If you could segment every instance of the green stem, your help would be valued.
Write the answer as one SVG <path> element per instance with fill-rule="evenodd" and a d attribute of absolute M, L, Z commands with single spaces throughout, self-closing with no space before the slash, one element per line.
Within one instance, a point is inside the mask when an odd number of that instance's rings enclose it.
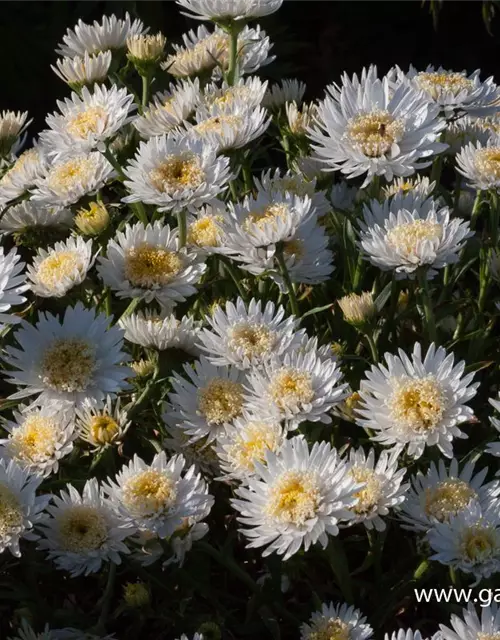
<path fill-rule="evenodd" d="M 100 634 L 104 634 L 106 631 L 106 623 L 110 608 L 111 600 L 113 593 L 116 574 L 116 565 L 114 562 L 110 562 L 106 587 L 102 598 L 101 611 L 96 627 L 96 631 Z"/>
<path fill-rule="evenodd" d="M 453 204 L 453 209 L 455 214 L 457 213 L 461 188 L 462 180 L 460 174 L 456 173 L 456 179 L 454 191 Z"/>
<path fill-rule="evenodd" d="M 141 111 L 144 111 L 144 109 L 148 103 L 149 97 L 150 75 L 146 73 L 146 74 L 142 75 L 142 93 L 141 104 L 142 108 Z"/>
<path fill-rule="evenodd" d="M 247 294 L 241 283 L 240 278 L 238 272 L 233 265 L 229 259 L 224 256 L 218 256 L 223 264 L 225 269 L 230 277 L 234 283 L 238 291 L 241 298 L 246 302 L 247 300 Z"/>
<path fill-rule="evenodd" d="M 186 210 L 180 210 L 177 214 L 179 246 L 180 249 L 186 245 L 187 237 L 187 227 Z"/>
<path fill-rule="evenodd" d="M 286 263 L 284 256 L 283 247 L 279 243 L 276 248 L 276 256 L 280 271 L 288 291 L 288 296 L 292 313 L 297 319 L 300 318 L 300 312 L 297 299 L 289 273 L 287 268 Z"/>
<path fill-rule="evenodd" d="M 471 215 L 470 225 L 471 229 L 475 229 L 476 224 L 480 213 L 482 201 L 482 191 L 478 190 L 475 198 Z"/>
<path fill-rule="evenodd" d="M 498 194 L 493 188 L 490 192 L 490 228 L 491 242 L 494 248 L 496 247 L 498 242 L 499 220 L 499 207 Z"/>
<path fill-rule="evenodd" d="M 226 81 L 229 86 L 235 85 L 238 81 L 239 76 L 238 61 L 238 36 L 241 30 L 241 25 L 237 23 L 232 22 L 228 30 L 230 40 L 229 61 L 229 65 L 226 77 Z"/>
<path fill-rule="evenodd" d="M 105 311 L 107 316 L 111 316 L 112 314 L 112 297 L 111 290 L 108 286 L 106 293 L 105 304 Z"/>
<path fill-rule="evenodd" d="M 424 311 L 428 336 L 431 343 L 433 342 L 437 344 L 437 336 L 435 323 L 427 277 L 427 270 L 420 268 L 417 271 L 422 304 Z"/>
<path fill-rule="evenodd" d="M 375 342 L 372 335 L 367 334 L 363 334 L 368 344 L 373 362 L 375 364 L 379 361 L 378 350 Z"/>

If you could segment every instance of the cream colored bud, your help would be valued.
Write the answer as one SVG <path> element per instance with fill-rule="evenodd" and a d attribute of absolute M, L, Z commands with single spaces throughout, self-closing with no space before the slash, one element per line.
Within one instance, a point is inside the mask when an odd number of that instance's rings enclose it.
<path fill-rule="evenodd" d="M 362 325 L 369 321 L 376 313 L 376 308 L 371 292 L 364 292 L 360 295 L 353 293 L 348 295 L 340 299 L 338 303 L 343 313 L 345 320 L 351 324 L 356 325 Z"/>
<path fill-rule="evenodd" d="M 133 62 L 137 61 L 154 63 L 162 59 L 166 41 L 165 37 L 161 32 L 155 35 L 135 35 L 128 38 L 127 42 L 128 52 L 128 56 Z"/>
<path fill-rule="evenodd" d="M 80 209 L 75 217 L 75 225 L 83 235 L 94 236 L 98 235 L 108 227 L 110 220 L 109 214 L 105 206 L 101 203 L 95 202 L 91 202 L 87 209 L 84 208 Z"/>

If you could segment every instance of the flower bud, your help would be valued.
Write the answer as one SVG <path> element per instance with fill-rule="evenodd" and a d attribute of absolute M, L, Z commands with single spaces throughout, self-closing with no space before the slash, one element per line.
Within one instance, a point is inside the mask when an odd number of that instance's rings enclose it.
<path fill-rule="evenodd" d="M 105 206 L 101 203 L 95 202 L 91 202 L 87 209 L 81 208 L 75 217 L 75 225 L 83 235 L 96 236 L 103 232 L 108 227 L 110 220 L 109 214 Z"/>
<path fill-rule="evenodd" d="M 127 583 L 124 587 L 124 593 L 123 598 L 127 607 L 132 608 L 141 608 L 147 606 L 150 601 L 150 594 L 147 587 L 144 583 L 138 582 L 136 583 Z"/>
<path fill-rule="evenodd" d="M 371 292 L 364 292 L 360 295 L 353 293 L 348 295 L 340 299 L 338 303 L 343 313 L 345 321 L 357 327 L 361 327 L 369 322 L 375 315 L 377 310 Z"/>

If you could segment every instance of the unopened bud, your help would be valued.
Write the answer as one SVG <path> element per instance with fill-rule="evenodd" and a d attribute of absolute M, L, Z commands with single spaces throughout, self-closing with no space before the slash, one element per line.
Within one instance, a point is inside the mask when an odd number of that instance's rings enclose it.
<path fill-rule="evenodd" d="M 147 606 L 150 601 L 150 594 L 147 587 L 144 583 L 138 582 L 136 583 L 127 583 L 124 587 L 124 591 L 123 598 L 126 605 L 130 608 L 141 608 Z"/>
<path fill-rule="evenodd" d="M 129 37 L 127 41 L 128 53 L 128 57 L 141 73 L 143 65 L 157 65 L 162 59 L 166 41 L 166 37 L 161 33 L 154 35 L 136 35 Z"/>
<path fill-rule="evenodd" d="M 353 293 L 348 295 L 340 299 L 338 303 L 343 313 L 345 321 L 355 326 L 362 326 L 371 320 L 376 313 L 376 308 L 371 292 L 364 292 L 360 295 Z"/>
<path fill-rule="evenodd" d="M 110 217 L 106 207 L 101 203 L 95 202 L 91 202 L 87 209 L 81 208 L 75 217 L 75 224 L 82 234 L 90 236 L 96 236 L 103 232 L 109 225 Z"/>

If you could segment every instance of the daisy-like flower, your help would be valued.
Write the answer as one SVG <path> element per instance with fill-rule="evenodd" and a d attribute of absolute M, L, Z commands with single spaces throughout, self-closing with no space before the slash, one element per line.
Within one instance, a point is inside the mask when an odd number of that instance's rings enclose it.
<path fill-rule="evenodd" d="M 86 402 L 81 407 L 76 410 L 76 417 L 75 426 L 79 437 L 90 445 L 94 451 L 98 451 L 110 446 L 114 446 L 120 443 L 131 423 L 129 419 L 126 411 L 121 408 L 120 398 L 114 399 L 110 396 L 107 396 L 105 402 L 97 404 L 92 402 Z"/>
<path fill-rule="evenodd" d="M 449 145 L 446 154 L 452 156 L 460 152 L 466 144 L 479 142 L 485 146 L 490 138 L 496 138 L 498 134 L 493 132 L 491 128 L 480 125 L 481 120 L 486 121 L 486 118 L 482 119 L 473 119 L 467 116 L 463 116 L 457 120 L 453 120 L 448 123 L 444 139 L 445 142 Z M 498 122 L 495 126 L 492 122 L 490 127 L 498 126 Z"/>
<path fill-rule="evenodd" d="M 7 548 L 16 558 L 21 556 L 19 544 L 21 539 L 35 540 L 39 537 L 32 531 L 34 526 L 44 519 L 45 515 L 43 512 L 50 498 L 46 496 L 36 496 L 36 491 L 42 481 L 42 477 L 30 474 L 28 470 L 19 466 L 15 461 L 0 458 L 0 553 L 3 553 Z"/>
<path fill-rule="evenodd" d="M 225 204 L 218 200 L 214 200 L 211 205 L 206 205 L 196 211 L 196 214 L 191 214 L 187 216 L 187 245 L 201 253 L 209 254 L 213 253 L 222 254 L 231 254 L 232 252 L 230 248 L 226 246 L 226 229 L 227 213 Z"/>
<path fill-rule="evenodd" d="M 389 636 L 390 635 L 385 633 L 384 640 L 442 640 L 441 635 L 438 633 L 434 634 L 431 638 L 424 638 L 420 631 L 411 629 L 405 630 L 401 629 L 398 631 L 393 633 Z"/>
<path fill-rule="evenodd" d="M 437 522 L 449 522 L 450 518 L 471 507 L 474 502 L 478 503 L 483 511 L 500 495 L 500 484 L 497 480 L 484 484 L 489 468 L 484 468 L 475 474 L 475 466 L 474 462 L 468 462 L 460 471 L 458 462 L 454 457 L 447 468 L 443 459 L 439 460 L 438 465 L 432 462 L 426 474 L 419 473 L 412 477 L 412 488 L 407 494 L 401 510 L 401 518 L 404 523 L 402 527 L 416 531 L 427 531 Z"/>
<path fill-rule="evenodd" d="M 206 508 L 203 516 L 192 517 L 184 519 L 183 523 L 178 527 L 169 541 L 169 543 L 172 553 L 170 557 L 163 563 L 163 569 L 173 564 L 183 567 L 186 555 L 192 548 L 194 542 L 200 540 L 208 534 L 209 528 L 208 524 L 199 520 L 209 515 L 211 508 L 211 503 Z"/>
<path fill-rule="evenodd" d="M 47 116 L 46 122 L 49 128 L 40 134 L 40 142 L 48 149 L 50 154 L 56 157 L 65 156 L 73 156 L 91 151 L 97 148 L 102 152 L 105 148 L 105 142 L 114 137 L 122 127 L 131 120 L 131 113 L 135 108 L 133 95 L 129 94 L 125 88 L 118 89 L 115 84 L 109 89 L 104 85 L 95 84 L 91 92 L 87 87 L 83 87 L 80 94 L 72 93 L 71 98 L 56 102 L 60 112 Z"/>
<path fill-rule="evenodd" d="M 227 301 L 224 311 L 221 307 L 216 307 L 211 316 L 207 318 L 210 328 L 201 330 L 198 337 L 200 347 L 206 354 L 207 359 L 214 365 L 233 365 L 240 369 L 248 369 L 261 366 L 274 357 L 282 357 L 288 351 L 297 348 L 305 331 L 296 331 L 298 323 L 293 317 L 285 318 L 285 312 L 282 306 L 276 307 L 270 300 L 262 309 L 262 302 L 252 299 L 247 307 L 240 297 L 234 303 Z"/>
<path fill-rule="evenodd" d="M 430 197 L 435 187 L 435 182 L 431 183 L 429 178 L 424 176 L 419 175 L 413 178 L 397 178 L 381 190 L 385 198 L 389 198 L 396 195 L 403 196 L 411 192 L 415 199 L 421 198 L 420 199 L 425 200 Z"/>
<path fill-rule="evenodd" d="M 249 374 L 246 399 L 250 409 L 260 415 L 272 417 L 278 416 L 290 422 L 290 427 L 296 427 L 305 420 L 315 422 L 320 421 L 327 424 L 331 422 L 330 411 L 345 398 L 346 384 L 340 384 L 342 374 L 334 359 L 323 359 L 316 349 L 289 351 L 281 358 L 265 363 L 262 369 L 252 369 Z"/>
<path fill-rule="evenodd" d="M 27 150 L 20 155 L 3 175 L 0 179 L 0 204 L 6 204 L 22 195 L 29 189 L 34 186 L 37 180 L 45 175 L 47 168 L 47 162 L 45 153 L 40 146 L 36 146 Z"/>
<path fill-rule="evenodd" d="M 427 534 L 427 539 L 434 553 L 430 558 L 460 571 L 473 574 L 476 579 L 476 584 L 482 579 L 500 571 L 500 521 L 497 507 L 494 505 L 483 512 L 477 502 L 473 504 L 455 516 L 451 516 L 448 522 L 436 522 Z"/>
<path fill-rule="evenodd" d="M 236 419 L 217 439 L 216 452 L 219 458 L 221 470 L 225 478 L 236 479 L 246 483 L 247 478 L 255 473 L 255 466 L 257 462 L 265 465 L 267 452 L 277 453 L 286 439 L 286 432 L 278 420 L 261 419 L 257 416 L 245 412 L 243 417 Z"/>
<path fill-rule="evenodd" d="M 69 209 L 60 207 L 48 207 L 29 200 L 25 200 L 19 204 L 8 208 L 1 216 L 0 221 L 0 230 L 5 233 L 12 234 L 24 232 L 55 228 L 69 229 L 72 225 L 73 221 L 73 215 Z"/>
<path fill-rule="evenodd" d="M 51 66 L 51 68 L 58 77 L 74 89 L 79 89 L 84 86 L 91 86 L 95 83 L 102 82 L 107 78 L 108 72 L 112 59 L 112 54 L 109 50 L 90 55 L 86 50 L 83 56 L 67 57 L 62 58 L 56 61 L 56 66 Z"/>
<path fill-rule="evenodd" d="M 20 261 L 20 256 L 15 248 L 5 255 L 4 248 L 0 246 L 0 332 L 4 329 L 6 324 L 14 324 L 20 322 L 20 318 L 9 312 L 13 306 L 17 306 L 26 302 L 26 298 L 22 294 L 30 287 L 26 282 L 24 271 L 25 263 Z"/>
<path fill-rule="evenodd" d="M 51 517 L 43 521 L 39 526 L 43 536 L 38 544 L 39 548 L 48 552 L 48 557 L 54 560 L 57 568 L 68 571 L 74 577 L 98 572 L 104 562 L 121 563 L 121 554 L 129 554 L 129 549 L 123 541 L 134 533 L 134 528 L 116 515 L 110 502 L 106 499 L 97 479 L 93 478 L 85 483 L 81 494 L 70 484 L 66 485 L 66 490 L 61 491 L 59 496 L 52 496 L 53 503 L 46 508 Z"/>
<path fill-rule="evenodd" d="M 441 636 L 443 640 L 494 640 L 500 636 L 500 611 L 497 604 L 494 602 L 488 606 L 481 606 L 481 616 L 478 615 L 473 604 L 469 603 L 467 609 L 462 609 L 461 617 L 455 614 L 451 614 L 451 628 L 441 624 L 440 627 Z"/>
<path fill-rule="evenodd" d="M 356 504 L 355 492 L 359 487 L 349 475 L 347 464 L 338 457 L 337 451 L 326 442 L 316 442 L 310 452 L 306 440 L 299 436 L 286 441 L 278 453 L 266 452 L 266 465 L 255 463 L 255 475 L 248 478 L 248 485 L 236 489 L 237 499 L 232 499 L 231 504 L 239 513 L 238 521 L 245 526 L 241 531 L 250 541 L 248 548 L 266 547 L 262 554 L 264 558 L 275 551 L 286 560 L 302 548 L 307 551 L 310 546 L 318 542 L 325 548 L 328 542 L 328 535 L 339 535 L 338 523 L 352 517 L 349 508 Z"/>
<path fill-rule="evenodd" d="M 83 234 L 89 236 L 96 236 L 100 234 L 109 226 L 110 220 L 110 216 L 106 207 L 100 202 L 94 202 L 89 203 L 88 207 L 79 209 L 74 219 L 75 227 Z"/>
<path fill-rule="evenodd" d="M 305 104 L 300 107 L 294 102 L 286 103 L 285 108 L 289 129 L 291 133 L 297 136 L 306 136 L 307 132 L 314 122 L 318 111 L 318 105 L 314 103 Z"/>
<path fill-rule="evenodd" d="M 464 360 L 454 366 L 454 355 L 446 353 L 445 349 L 431 344 L 423 359 L 420 344 L 416 342 L 410 359 L 400 348 L 397 355 L 385 354 L 386 365 L 372 365 L 370 371 L 365 372 L 365 378 L 361 383 L 360 393 L 362 400 L 357 410 L 359 426 L 370 428 L 378 434 L 373 439 L 386 445 L 402 449 L 408 446 L 408 455 L 418 459 L 423 453 L 425 446 L 436 446 L 446 457 L 451 458 L 453 454 L 452 440 L 457 437 L 462 438 L 467 437 L 457 426 L 473 417 L 473 410 L 465 404 L 474 397 L 479 385 L 472 382 L 474 374 L 463 375 L 465 367 Z"/>
<path fill-rule="evenodd" d="M 31 290 L 40 297 L 62 297 L 75 286 L 83 282 L 95 259 L 92 255 L 92 240 L 86 242 L 79 236 L 69 238 L 66 242 L 59 242 L 46 250 L 40 248 L 33 260 L 33 264 L 28 266 L 27 270 Z"/>
<path fill-rule="evenodd" d="M 240 148 L 261 136 L 269 126 L 270 121 L 264 108 L 257 106 L 250 109 L 246 106 L 232 105 L 226 106 L 213 106 L 208 109 L 202 108 L 196 114 L 194 124 L 185 123 L 184 128 L 179 130 L 180 134 L 192 139 L 201 141 L 215 150 L 217 154 Z"/>
<path fill-rule="evenodd" d="M 492 140 L 487 146 L 483 146 L 480 142 L 476 144 L 470 143 L 462 148 L 456 157 L 457 171 L 465 177 L 468 185 L 473 188 L 479 190 L 500 189 L 500 145 L 496 140 Z"/>
<path fill-rule="evenodd" d="M 421 267 L 427 268 L 427 277 L 432 278 L 437 274 L 437 270 L 458 261 L 458 254 L 464 244 L 465 240 L 473 235 L 469 228 L 469 223 L 460 218 L 450 218 L 450 210 L 446 207 L 442 207 L 433 199 L 421 200 L 413 191 L 406 195 L 397 195 L 381 203 L 375 200 L 364 206 L 364 220 L 359 223 L 361 230 L 359 243 L 371 263 L 385 271 L 394 271 L 397 279 L 414 278 L 416 270 Z"/>
<path fill-rule="evenodd" d="M 403 468 L 398 470 L 398 455 L 390 455 L 387 451 L 383 451 L 376 462 L 375 457 L 375 452 L 372 448 L 367 455 L 362 448 L 350 451 L 349 458 L 350 467 L 348 472 L 356 482 L 364 485 L 355 495 L 358 501 L 351 509 L 354 517 L 348 523 L 349 527 L 354 524 L 361 523 L 368 529 L 385 530 L 386 526 L 383 516 L 387 516 L 390 509 L 402 503 L 405 499 L 405 494 L 410 484 L 401 484 L 407 469 Z"/>
<path fill-rule="evenodd" d="M 295 79 L 284 79 L 279 83 L 275 83 L 270 86 L 264 97 L 262 104 L 267 108 L 272 111 L 278 110 L 287 104 L 292 102 L 299 106 L 303 99 L 306 89 L 305 83 Z"/>
<path fill-rule="evenodd" d="M 95 21 L 91 26 L 80 19 L 74 29 L 67 29 L 67 33 L 63 38 L 63 42 L 56 51 L 60 55 L 71 58 L 78 56 L 83 57 L 85 53 L 96 54 L 110 50 L 111 52 L 126 48 L 127 39 L 135 35 L 139 35 L 147 32 L 142 22 L 137 19 L 132 21 L 127 11 L 124 19 L 117 19 L 114 14 L 109 17 L 103 16 L 101 23 Z"/>
<path fill-rule="evenodd" d="M 6 421 L 2 426 L 8 433 L 8 437 L 0 440 L 0 455 L 8 459 L 15 460 L 19 466 L 25 468 L 31 473 L 46 477 L 58 471 L 59 461 L 70 453 L 73 449 L 73 442 L 75 438 L 74 425 L 71 414 L 66 412 L 58 403 L 48 405 L 26 411 L 21 406 L 21 412 L 15 411 L 13 415 L 15 421 Z"/>
<path fill-rule="evenodd" d="M 263 81 L 255 75 L 247 78 L 240 78 L 235 85 L 229 86 L 226 82 L 209 84 L 204 88 L 201 103 L 208 109 L 215 107 L 218 108 L 235 108 L 244 105 L 248 110 L 260 106 L 264 98 L 267 87 L 267 81 Z"/>
<path fill-rule="evenodd" d="M 157 349 L 161 351 L 168 349 L 180 349 L 192 355 L 198 355 L 199 350 L 196 345 L 200 328 L 200 323 L 195 321 L 190 316 L 183 316 L 181 320 L 177 320 L 173 314 L 157 314 L 149 310 L 138 312 L 120 320 L 119 324 L 125 331 L 125 340 L 144 347 Z"/>
<path fill-rule="evenodd" d="M 187 0 L 176 0 L 177 4 L 183 8 L 188 12 L 181 12 L 189 17 L 202 20 L 225 21 L 244 21 L 259 17 L 264 17 L 277 11 L 284 0 L 229 0 Z"/>
<path fill-rule="evenodd" d="M 196 77 L 193 81 L 189 79 L 170 84 L 167 91 L 156 94 L 142 115 L 135 118 L 133 124 L 143 138 L 147 139 L 168 133 L 176 127 L 180 125 L 192 115 L 201 98 L 201 93 L 199 81 Z"/>
<path fill-rule="evenodd" d="M 146 226 L 141 223 L 126 226 L 124 231 L 118 232 L 115 239 L 109 241 L 107 248 L 107 257 L 99 257 L 97 270 L 104 283 L 112 288 L 120 298 L 140 298 L 149 303 L 154 300 L 167 307 L 177 303 L 196 293 L 196 289 L 193 285 L 199 281 L 206 268 L 199 255 L 184 248 L 179 249 L 178 230 L 163 225 L 160 220 Z"/>
<path fill-rule="evenodd" d="M 32 197 L 33 201 L 37 201 L 47 205 L 66 206 L 74 204 L 84 196 L 94 193 L 101 188 L 114 173 L 113 167 L 100 152 L 90 152 L 59 160 L 52 164 L 44 176 L 36 179 Z"/>
<path fill-rule="evenodd" d="M 169 394 L 169 405 L 164 416 L 165 421 L 170 425 L 174 424 L 181 429 L 195 441 L 206 437 L 208 445 L 223 432 L 226 424 L 232 424 L 235 419 L 242 416 L 245 406 L 244 395 L 245 391 L 244 386 L 245 377 L 238 369 L 229 367 L 216 367 L 203 356 L 195 363 L 194 368 L 190 365 L 184 365 L 184 372 L 188 378 L 183 378 L 175 371 L 171 382 L 173 391 Z"/>
<path fill-rule="evenodd" d="M 185 461 L 182 455 L 175 456 L 167 460 L 166 453 L 156 454 L 150 466 L 135 454 L 128 465 L 123 466 L 114 481 L 110 480 L 103 485 L 104 490 L 123 520 L 130 523 L 139 530 L 151 532 L 162 538 L 169 538 L 184 521 L 184 519 L 206 513 L 206 508 L 213 506 L 213 497 L 209 494 L 206 483 L 196 471 L 194 465 L 185 470 Z"/>
<path fill-rule="evenodd" d="M 364 70 L 359 80 L 355 74 L 351 80 L 345 73 L 342 80 L 342 87 L 334 84 L 327 87 L 327 97 L 319 104 L 316 126 L 309 130 L 317 155 L 325 161 L 327 170 L 339 170 L 350 177 L 366 175 L 363 186 L 367 185 L 375 175 L 382 175 L 390 182 L 394 176 L 409 176 L 419 168 L 429 166 L 431 156 L 444 150 L 447 146 L 437 141 L 446 123 L 438 118 L 440 108 L 426 100 L 422 93 L 402 84 L 393 90 L 388 76 L 379 80 L 375 67 L 370 67 L 368 71 Z"/>
<path fill-rule="evenodd" d="M 446 70 L 441 67 L 436 69 L 432 66 L 428 66 L 426 70 L 419 72 L 411 65 L 408 72 L 404 73 L 396 66 L 396 82 L 409 83 L 418 91 L 423 91 L 427 98 L 439 107 L 446 118 L 466 114 L 474 116 L 482 116 L 497 113 L 500 103 L 500 92 L 492 76 L 483 81 L 479 79 L 480 69 L 468 75 L 466 71 L 458 72 Z"/>
<path fill-rule="evenodd" d="M 496 442 L 492 442 L 487 445 L 485 452 L 493 455 L 500 458 L 500 442 L 498 441 Z M 500 395 L 498 400 L 489 398 L 488 403 L 500 414 Z M 493 427 L 500 433 L 500 419 L 495 416 L 490 417 L 490 421 Z"/>
<path fill-rule="evenodd" d="M 366 618 L 360 610 L 346 604 L 336 605 L 323 603 L 320 610 L 314 612 L 311 616 L 309 623 L 302 623 L 300 630 L 301 633 L 300 640 L 326 640 L 332 638 L 338 638 L 342 640 L 367 640 L 373 637 L 373 630 L 370 625 L 366 623 Z"/>
<path fill-rule="evenodd" d="M 2 111 L 0 114 L 0 157 L 8 156 L 16 144 L 20 137 L 32 121 L 33 120 L 28 120 L 28 112 L 24 112 Z"/>
<path fill-rule="evenodd" d="M 172 134 L 152 138 L 147 142 L 141 142 L 134 158 L 124 170 L 128 179 L 123 182 L 132 194 L 122 200 L 127 203 L 138 202 L 157 205 L 160 211 L 171 211 L 175 213 L 183 209 L 193 210 L 203 205 L 211 202 L 227 189 L 229 180 L 233 177 L 229 168 L 229 159 L 222 157 L 216 157 L 214 149 L 200 140 L 185 137 L 180 139 Z"/>
<path fill-rule="evenodd" d="M 8 346 L 5 350 L 4 360 L 14 368 L 8 381 L 22 388 L 11 398 L 21 398 L 37 395 L 33 405 L 42 405 L 56 401 L 79 407 L 85 400 L 104 401 L 106 394 L 114 394 L 129 387 L 125 379 L 134 375 L 130 368 L 121 364 L 131 359 L 122 351 L 123 341 L 123 331 L 115 326 L 109 327 L 110 319 L 104 314 L 97 315 L 94 309 L 87 310 L 80 301 L 73 307 L 68 307 L 61 322 L 59 318 L 49 313 L 41 313 L 35 325 L 24 324 L 15 334 L 18 346 Z"/>

